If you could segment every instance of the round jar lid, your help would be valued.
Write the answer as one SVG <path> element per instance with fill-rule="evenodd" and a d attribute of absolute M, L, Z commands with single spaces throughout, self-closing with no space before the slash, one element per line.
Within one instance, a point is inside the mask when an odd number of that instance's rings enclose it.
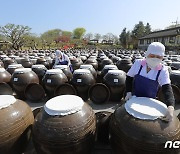
<path fill-rule="evenodd" d="M 109 70 L 108 73 L 110 74 L 117 75 L 121 74 L 125 74 L 125 72 L 121 70 Z"/>
<path fill-rule="evenodd" d="M 7 71 L 3 68 L 0 68 L 0 72 L 2 72 Z"/>
<path fill-rule="evenodd" d="M 15 68 L 22 67 L 22 64 L 12 64 L 7 66 L 9 67 L 7 68 Z"/>
<path fill-rule="evenodd" d="M 117 68 L 117 66 L 115 65 L 106 65 L 105 64 L 104 69 Z"/>
<path fill-rule="evenodd" d="M 46 67 L 42 64 L 37 64 L 39 65 L 32 65 L 32 68 L 44 68 Z"/>
<path fill-rule="evenodd" d="M 90 70 L 86 69 L 78 69 L 76 70 L 75 70 L 73 74 L 90 74 L 91 73 Z"/>
<path fill-rule="evenodd" d="M 49 69 L 51 70 L 47 70 L 46 73 L 47 74 L 58 74 L 63 73 L 62 70 L 58 69 Z"/>
<path fill-rule="evenodd" d="M 173 70 L 172 69 L 171 74 L 180 75 L 180 70 Z"/>
<path fill-rule="evenodd" d="M 125 103 L 125 108 L 128 113 L 136 118 L 140 119 L 144 119 L 153 120 L 157 119 L 157 118 L 165 116 L 167 112 L 167 106 L 163 103 L 162 102 L 155 99 L 143 97 L 137 97 L 133 96 L 132 98 Z"/>
<path fill-rule="evenodd" d="M 6 108 L 6 107 L 10 106 L 10 105 L 15 103 L 16 101 L 15 97 L 11 95 L 0 95 L 0 99 L 1 101 L 0 105 L 0 109 Z"/>
<path fill-rule="evenodd" d="M 65 69 L 69 67 L 66 65 L 56 65 L 55 64 L 54 69 Z"/>
<path fill-rule="evenodd" d="M 80 69 L 92 69 L 93 67 L 93 66 L 89 64 L 87 65 L 82 65 L 81 64 Z"/>
<path fill-rule="evenodd" d="M 15 69 L 14 73 L 24 73 L 31 72 L 33 70 L 30 68 L 17 68 L 19 69 Z"/>
<path fill-rule="evenodd" d="M 84 105 L 84 101 L 79 97 L 74 95 L 60 95 L 62 96 L 58 96 L 53 98 L 46 102 L 46 104 L 44 106 L 44 110 L 45 110 L 47 114 L 54 116 L 57 115 L 61 115 L 63 116 L 75 113 L 81 110 L 83 105 Z"/>

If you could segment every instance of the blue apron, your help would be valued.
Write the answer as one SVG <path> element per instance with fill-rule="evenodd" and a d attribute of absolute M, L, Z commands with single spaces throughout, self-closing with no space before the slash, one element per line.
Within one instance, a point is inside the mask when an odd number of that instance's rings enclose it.
<path fill-rule="evenodd" d="M 161 70 L 158 71 L 156 78 L 156 80 L 149 79 L 140 75 L 140 71 L 141 72 L 143 66 L 141 64 L 141 66 L 137 75 L 135 75 L 134 80 L 133 95 L 137 96 L 138 97 L 143 97 L 156 98 L 159 86 L 158 79 Z"/>
<path fill-rule="evenodd" d="M 66 60 L 62 61 L 61 62 L 59 61 L 57 65 L 68 65 L 68 61 Z M 73 69 L 71 63 L 69 66 L 71 72 L 73 72 Z M 63 56 L 65 60 L 65 56 L 63 54 Z"/>

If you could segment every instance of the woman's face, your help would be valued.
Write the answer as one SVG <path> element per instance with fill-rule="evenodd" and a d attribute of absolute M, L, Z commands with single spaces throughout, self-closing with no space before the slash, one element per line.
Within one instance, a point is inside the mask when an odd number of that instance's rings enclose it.
<path fill-rule="evenodd" d="M 150 54 L 146 57 L 149 58 L 157 58 L 162 60 L 163 58 L 163 56 L 161 56 L 153 54 Z"/>

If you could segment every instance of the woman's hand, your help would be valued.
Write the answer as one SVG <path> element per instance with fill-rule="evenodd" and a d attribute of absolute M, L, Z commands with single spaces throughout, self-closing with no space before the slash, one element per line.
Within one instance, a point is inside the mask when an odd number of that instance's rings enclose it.
<path fill-rule="evenodd" d="M 169 122 L 171 122 L 173 119 L 174 107 L 172 106 L 168 106 L 168 110 L 165 116 L 161 118 L 163 120 Z"/>
<path fill-rule="evenodd" d="M 131 100 L 132 94 L 131 92 L 127 92 L 125 99 L 125 101 L 129 100 L 130 98 Z"/>

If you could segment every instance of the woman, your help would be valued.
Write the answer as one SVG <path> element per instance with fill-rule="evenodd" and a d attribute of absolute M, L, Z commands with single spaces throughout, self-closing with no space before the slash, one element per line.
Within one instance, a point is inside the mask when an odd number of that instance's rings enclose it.
<path fill-rule="evenodd" d="M 169 76 L 168 68 L 162 64 L 162 60 L 164 55 L 165 50 L 165 46 L 162 43 L 158 42 L 154 42 L 149 45 L 145 56 L 146 57 L 145 59 L 137 60 L 135 62 L 130 69 L 127 74 L 126 83 L 126 95 L 125 99 L 126 101 L 132 97 L 132 95 L 134 95 L 138 97 L 143 97 L 156 98 L 159 86 L 161 86 L 164 97 L 165 102 L 164 102 L 168 107 L 168 111 L 165 117 L 161 118 L 164 120 L 168 121 L 172 121 L 174 109 L 174 106 L 175 102 L 172 90 L 171 83 Z"/>
<path fill-rule="evenodd" d="M 70 68 L 71 72 L 73 71 L 72 68 L 71 62 L 68 56 L 60 51 L 61 50 L 56 50 L 56 57 L 55 61 L 54 66 L 57 65 L 66 65 Z"/>

